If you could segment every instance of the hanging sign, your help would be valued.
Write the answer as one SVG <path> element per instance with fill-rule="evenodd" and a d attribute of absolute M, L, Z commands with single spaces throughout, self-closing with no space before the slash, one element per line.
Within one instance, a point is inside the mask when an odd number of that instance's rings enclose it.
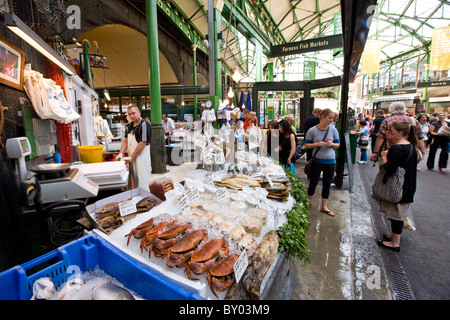
<path fill-rule="evenodd" d="M 433 29 L 431 49 L 430 64 L 430 71 L 446 70 L 450 69 L 450 27 L 445 27 L 443 28 L 437 28 Z"/>
<path fill-rule="evenodd" d="M 361 59 L 361 73 L 363 74 L 378 73 L 379 71 L 380 62 L 381 40 L 370 40 L 366 42 L 366 43 Z"/>
<path fill-rule="evenodd" d="M 271 46 L 270 51 L 270 57 L 277 57 L 298 54 L 309 52 L 313 52 L 330 49 L 338 48 L 342 47 L 342 35 L 341 34 L 337 35 L 311 39 L 303 41 L 284 44 L 281 45 Z"/>

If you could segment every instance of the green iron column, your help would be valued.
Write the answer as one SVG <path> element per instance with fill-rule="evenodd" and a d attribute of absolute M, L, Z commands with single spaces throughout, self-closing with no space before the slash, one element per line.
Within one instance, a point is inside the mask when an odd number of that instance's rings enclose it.
<path fill-rule="evenodd" d="M 254 59 L 255 63 L 256 75 L 256 82 L 262 82 L 263 80 L 263 65 L 262 58 L 263 50 L 262 45 L 257 39 L 253 38 L 249 40 L 255 45 L 255 54 Z M 260 108 L 258 100 L 257 100 L 253 103 L 256 103 L 256 105 L 252 105 L 252 110 L 256 110 L 257 123 L 260 124 Z"/>
<path fill-rule="evenodd" d="M 221 11 L 223 7 L 223 1 L 215 0 L 216 1 L 208 1 L 208 31 L 209 53 L 209 78 L 210 96 L 205 99 L 211 101 L 215 111 L 217 113 L 219 106 L 219 101 L 222 96 L 221 69 L 222 69 L 221 54 L 221 42 L 218 37 L 220 31 L 221 15 Z M 218 122 L 214 122 L 214 128 L 218 128 Z"/>
<path fill-rule="evenodd" d="M 286 112 L 286 106 L 285 95 L 285 91 L 282 91 L 282 115 L 284 116 Z M 282 66 L 282 80 L 285 81 L 285 69 L 286 65 L 284 63 L 280 66 Z M 295 111 L 294 114 L 294 118 L 296 118 L 295 115 Z M 295 103 L 294 101 L 294 105 L 295 106 Z M 294 107 L 294 109 L 296 108 Z"/>
<path fill-rule="evenodd" d="M 427 49 L 427 61 L 425 65 L 425 77 L 424 81 L 427 82 L 429 79 L 430 58 L 430 53 Z M 430 107 L 429 100 L 427 97 L 427 89 L 426 86 L 423 90 L 423 95 L 422 99 L 425 101 L 426 105 L 425 111 L 428 115 L 430 112 Z"/>
<path fill-rule="evenodd" d="M 197 84 L 197 76 L 196 63 L 197 65 L 196 52 L 197 46 L 198 45 L 194 44 L 190 46 L 193 50 L 193 86 L 196 86 Z M 198 103 L 197 94 L 194 94 L 194 121 L 196 121 L 198 116 Z"/>
<path fill-rule="evenodd" d="M 166 173 L 166 160 L 165 137 L 164 130 L 162 124 L 162 117 L 160 79 L 159 58 L 158 32 L 157 9 L 157 0 L 146 0 L 147 28 L 148 61 L 149 71 L 149 87 L 151 114 L 151 123 L 152 135 L 150 147 L 151 151 L 151 157 L 152 173 Z"/>
<path fill-rule="evenodd" d="M 266 112 L 268 116 L 268 121 L 275 119 L 274 100 L 274 96 L 273 94 L 269 94 L 267 95 L 266 104 Z M 274 67 L 273 59 L 269 59 L 268 61 L 267 68 L 267 75 L 268 81 L 273 81 L 274 77 L 274 71 L 273 67 Z M 265 128 L 267 126 L 266 122 L 265 124 Z M 271 110 L 269 110 L 269 107 L 271 107 Z M 266 114 L 262 115 L 265 116 L 265 115 Z"/>

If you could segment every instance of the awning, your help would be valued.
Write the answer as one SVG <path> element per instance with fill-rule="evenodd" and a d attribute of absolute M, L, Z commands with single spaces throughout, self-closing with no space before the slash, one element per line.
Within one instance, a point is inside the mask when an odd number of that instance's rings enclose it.
<path fill-rule="evenodd" d="M 417 97 L 418 98 L 420 98 L 420 94 L 414 93 L 415 94 L 396 95 L 390 95 L 374 98 L 373 101 L 374 103 L 379 102 L 389 102 L 398 101 L 413 100 Z"/>

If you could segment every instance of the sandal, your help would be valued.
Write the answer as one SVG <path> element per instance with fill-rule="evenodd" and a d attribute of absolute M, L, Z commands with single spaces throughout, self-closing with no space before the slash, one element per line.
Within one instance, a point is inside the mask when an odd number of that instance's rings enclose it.
<path fill-rule="evenodd" d="M 439 169 L 439 170 L 442 174 L 446 174 L 447 172 L 447 170 L 442 168 Z"/>
<path fill-rule="evenodd" d="M 396 247 L 385 245 L 383 241 L 379 240 L 377 240 L 377 244 L 381 247 L 383 247 L 391 250 L 396 252 L 400 252 L 400 247 Z"/>
<path fill-rule="evenodd" d="M 336 216 L 335 215 L 334 212 L 333 212 L 330 210 L 322 210 L 321 208 L 320 212 L 327 214 L 332 217 Z"/>

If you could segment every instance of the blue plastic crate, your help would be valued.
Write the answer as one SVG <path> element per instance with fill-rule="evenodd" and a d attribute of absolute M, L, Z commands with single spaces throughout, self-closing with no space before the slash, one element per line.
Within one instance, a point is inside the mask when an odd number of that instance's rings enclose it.
<path fill-rule="evenodd" d="M 97 235 L 89 235 L 72 242 L 33 260 L 0 273 L 0 300 L 29 300 L 32 296 L 33 281 L 43 277 L 48 277 L 52 279 L 56 287 L 61 286 L 69 277 L 74 276 L 74 269 L 83 272 L 98 267 L 109 275 L 115 278 L 127 288 L 137 293 L 145 299 L 154 300 L 195 300 L 204 299 L 199 294 L 188 291 L 156 273 L 148 266 L 127 255 Z M 33 274 L 27 275 L 32 269 L 49 263 L 54 263 Z"/>

